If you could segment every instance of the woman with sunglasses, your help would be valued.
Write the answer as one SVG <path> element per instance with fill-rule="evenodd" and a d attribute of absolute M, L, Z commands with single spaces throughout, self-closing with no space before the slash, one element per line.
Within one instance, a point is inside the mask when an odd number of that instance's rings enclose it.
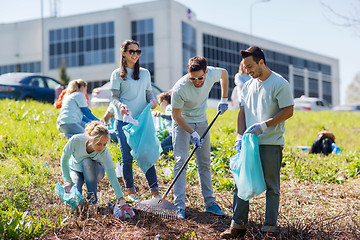
<path fill-rule="evenodd" d="M 111 83 L 112 98 L 111 102 L 115 105 L 115 131 L 118 139 L 122 157 L 123 175 L 125 180 L 128 193 L 127 200 L 134 202 L 139 202 L 140 200 L 136 192 L 133 179 L 133 171 L 132 166 L 133 162 L 133 158 L 130 152 L 131 149 L 126 140 L 126 136 L 121 128 L 129 123 L 124 122 L 124 115 L 131 115 L 134 119 L 144 110 L 148 103 L 152 102 L 152 109 L 156 108 L 157 104 L 151 88 L 151 79 L 150 72 L 146 69 L 140 67 L 139 59 L 141 52 L 138 42 L 133 40 L 126 40 L 121 46 L 121 54 L 120 67 L 116 69 L 112 72 L 110 81 Z M 152 197 L 156 198 L 160 198 L 156 171 L 153 165 L 145 174 L 149 186 L 151 190 Z"/>

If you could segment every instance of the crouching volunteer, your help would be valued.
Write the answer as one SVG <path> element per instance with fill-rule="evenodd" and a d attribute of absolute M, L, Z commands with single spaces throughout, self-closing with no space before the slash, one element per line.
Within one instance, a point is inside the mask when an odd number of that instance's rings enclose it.
<path fill-rule="evenodd" d="M 82 187 L 85 182 L 88 192 L 87 199 L 89 202 L 89 208 L 96 212 L 96 205 L 98 200 L 97 195 L 97 190 L 98 182 L 105 176 L 105 170 L 118 200 L 118 205 L 122 212 L 116 216 L 123 217 L 127 212 L 130 216 L 134 215 L 133 210 L 126 204 L 121 187 L 117 179 L 112 159 L 109 151 L 106 146 L 109 141 L 109 130 L 99 121 L 93 121 L 86 126 L 85 133 L 72 136 L 65 146 L 61 158 L 61 165 L 63 176 L 65 182 L 63 186 L 66 193 L 69 193 L 73 185 L 76 184 L 78 191 L 82 194 Z"/>

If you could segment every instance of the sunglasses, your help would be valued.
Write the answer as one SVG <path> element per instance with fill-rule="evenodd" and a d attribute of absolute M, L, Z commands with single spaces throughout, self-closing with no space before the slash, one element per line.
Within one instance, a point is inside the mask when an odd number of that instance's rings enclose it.
<path fill-rule="evenodd" d="M 206 78 L 205 77 L 204 75 L 200 77 L 190 77 L 188 78 L 192 81 L 198 80 L 201 81 Z"/>
<path fill-rule="evenodd" d="M 136 55 L 134 54 L 140 55 L 141 54 L 141 50 L 140 49 L 136 50 L 131 49 L 127 51 L 131 54 L 129 55 Z"/>

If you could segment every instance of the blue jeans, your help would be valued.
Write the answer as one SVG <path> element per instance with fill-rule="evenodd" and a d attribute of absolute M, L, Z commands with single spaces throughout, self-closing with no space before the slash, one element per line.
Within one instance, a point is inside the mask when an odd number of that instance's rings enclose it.
<path fill-rule="evenodd" d="M 68 123 L 62 124 L 59 126 L 59 130 L 64 133 L 66 138 L 69 138 L 76 134 L 79 134 L 84 133 L 85 129 L 85 122 L 80 122 L 82 123 Z"/>
<path fill-rule="evenodd" d="M 213 191 L 211 175 L 210 164 L 210 135 L 208 132 L 203 141 L 202 146 L 195 152 L 198 169 L 199 176 L 201 189 L 205 204 L 205 207 L 210 207 L 216 204 L 215 199 L 213 196 Z M 175 160 L 174 171 L 174 179 L 187 159 L 189 155 L 189 147 L 190 143 L 191 135 L 187 132 L 175 122 L 173 124 L 173 136 L 174 156 Z M 186 176 L 187 166 L 180 175 L 174 185 L 174 204 L 178 207 L 185 209 Z M 205 122 L 195 123 L 189 123 L 190 127 L 192 127 L 201 137 L 208 125 L 206 120 Z"/>
<path fill-rule="evenodd" d="M 88 193 L 87 198 L 90 203 L 95 204 L 96 204 L 98 200 L 97 195 L 97 185 L 100 181 L 105 175 L 105 170 L 100 163 L 91 159 L 92 158 L 85 158 L 82 162 L 82 172 L 75 171 L 71 169 L 70 170 L 70 176 L 72 180 L 73 183 L 77 185 L 78 192 L 79 191 L 82 195 L 82 187 L 85 181 L 85 184 L 87 188 Z"/>
<path fill-rule="evenodd" d="M 267 232 L 275 232 L 277 224 L 278 213 L 279 209 L 280 193 L 280 173 L 282 158 L 282 147 L 279 145 L 260 145 L 259 148 L 263 171 L 266 184 L 267 188 L 266 193 L 266 202 L 265 221 L 262 227 L 262 231 Z M 245 225 L 248 221 L 249 201 L 245 201 L 241 199 L 237 196 L 237 187 L 235 184 L 235 189 L 233 193 L 233 217 L 231 225 L 233 228 L 240 229 L 244 229 Z"/>
<path fill-rule="evenodd" d="M 166 154 L 170 151 L 173 150 L 172 140 L 172 136 L 170 135 L 164 139 L 161 143 L 162 150 L 163 148 L 162 154 Z"/>
<path fill-rule="evenodd" d="M 126 137 L 122 129 L 122 127 L 127 125 L 129 123 L 124 123 L 123 121 L 117 120 L 115 122 L 115 130 L 118 140 L 122 156 L 123 175 L 126 183 L 126 188 L 131 192 L 136 190 L 134 185 L 133 176 L 133 167 L 132 169 L 133 162 L 133 158 L 130 152 L 132 150 L 131 149 L 127 142 Z M 149 186 L 151 190 L 152 191 L 159 190 L 157 179 L 156 171 L 154 166 L 152 166 L 145 174 Z"/>

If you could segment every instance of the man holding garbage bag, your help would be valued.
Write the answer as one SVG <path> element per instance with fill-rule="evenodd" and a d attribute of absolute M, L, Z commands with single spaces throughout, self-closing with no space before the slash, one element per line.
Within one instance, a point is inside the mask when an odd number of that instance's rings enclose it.
<path fill-rule="evenodd" d="M 282 151 L 284 144 L 285 121 L 293 115 L 293 107 L 294 103 L 289 83 L 280 75 L 272 71 L 267 67 L 265 57 L 261 48 L 253 46 L 241 51 L 243 61 L 246 71 L 252 78 L 244 84 L 241 93 L 241 107 L 238 116 L 238 135 L 235 144 L 235 150 L 240 153 L 241 147 L 242 134 L 246 131 L 259 136 L 259 149 L 262 167 L 266 184 L 266 205 L 265 220 L 261 230 L 269 237 L 275 236 L 278 215 L 280 195 L 280 171 L 282 159 Z M 223 238 L 234 238 L 245 235 L 249 209 L 249 201 L 244 201 L 237 196 L 237 186 L 235 186 L 233 197 L 233 218 L 230 227 L 220 235 Z"/>

